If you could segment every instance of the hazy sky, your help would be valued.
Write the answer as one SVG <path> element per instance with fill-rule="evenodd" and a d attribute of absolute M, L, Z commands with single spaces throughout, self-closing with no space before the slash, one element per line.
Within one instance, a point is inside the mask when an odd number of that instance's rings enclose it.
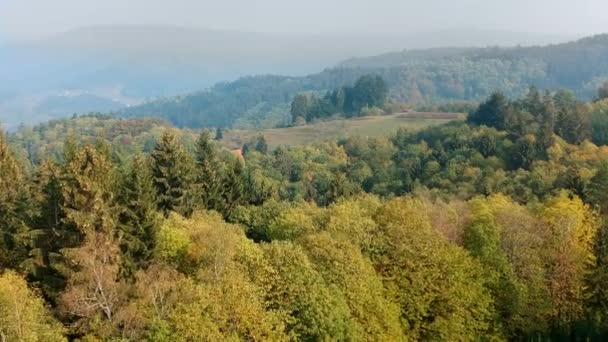
<path fill-rule="evenodd" d="M 217 0 L 213 1 L 205 0 L 0 0 L 0 36 L 9 39 L 41 36 L 83 26 L 101 24 L 149 24 L 191 26 L 209 28 L 264 32 L 301 32 L 312 33 L 335 32 L 418 32 L 458 28 L 497 29 L 524 32 L 535 32 L 565 34 L 586 34 L 608 32 L 608 0 Z"/>

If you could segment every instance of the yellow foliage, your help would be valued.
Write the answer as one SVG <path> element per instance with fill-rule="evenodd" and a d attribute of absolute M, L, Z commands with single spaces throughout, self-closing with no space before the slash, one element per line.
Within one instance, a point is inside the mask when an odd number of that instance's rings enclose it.
<path fill-rule="evenodd" d="M 22 341 L 26 342 L 49 341 L 68 341 L 63 335 L 65 330 L 51 315 L 45 306 L 43 299 L 38 296 L 35 292 L 29 289 L 25 280 L 21 277 L 12 271 L 7 271 L 0 276 L 0 340 L 5 341 Z"/>

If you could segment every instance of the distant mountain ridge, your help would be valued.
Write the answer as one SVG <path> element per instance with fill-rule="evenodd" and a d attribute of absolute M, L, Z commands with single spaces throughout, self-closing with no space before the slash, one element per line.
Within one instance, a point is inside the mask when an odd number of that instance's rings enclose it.
<path fill-rule="evenodd" d="M 33 41 L 5 44 L 0 55 L 0 74 L 4 82 L 0 82 L 0 120 L 12 127 L 23 121 L 33 122 L 72 115 L 74 109 L 93 111 L 110 109 L 117 110 L 160 97 L 164 98 L 208 88 L 221 81 L 234 80 L 247 75 L 263 75 L 267 74 L 301 76 L 317 72 L 351 57 L 375 55 L 396 50 L 445 46 L 526 45 L 562 41 L 564 37 L 550 35 L 464 29 L 425 33 L 397 34 L 278 34 L 157 26 L 94 26 L 77 29 Z M 247 105 L 245 111 L 249 117 L 255 117 L 258 111 L 264 112 L 271 111 L 278 117 L 273 101 L 256 101 L 254 106 Z M 87 93 L 90 104 L 82 98 L 66 97 L 53 103 L 53 109 L 46 106 L 48 97 L 62 96 L 66 92 Z M 241 114 L 215 113 L 233 118 Z"/>
<path fill-rule="evenodd" d="M 253 110 L 260 119 L 253 122 L 254 126 L 261 122 L 273 122 L 267 117 L 270 112 L 277 123 L 288 121 L 289 102 L 298 92 L 311 91 L 321 92 L 351 83 L 363 74 L 376 74 L 382 76 L 389 85 L 391 96 L 398 100 L 411 103 L 419 103 L 471 100 L 481 100 L 495 90 L 501 90 L 510 96 L 521 96 L 532 85 L 545 89 L 568 88 L 584 98 L 592 98 L 601 83 L 608 79 L 608 35 L 598 35 L 566 43 L 535 47 L 443 48 L 405 51 L 364 58 L 350 59 L 319 73 L 301 77 L 260 76 L 243 78 L 233 82 L 219 84 L 205 91 L 152 102 L 126 109 L 122 114 L 128 116 L 157 116 L 167 119 L 179 126 L 230 126 L 242 123 L 242 117 L 254 117 Z"/>

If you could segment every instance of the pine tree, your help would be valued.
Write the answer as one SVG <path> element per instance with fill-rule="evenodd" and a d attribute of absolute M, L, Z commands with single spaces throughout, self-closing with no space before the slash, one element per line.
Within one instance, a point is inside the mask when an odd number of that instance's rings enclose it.
<path fill-rule="evenodd" d="M 156 195 L 148 158 L 138 153 L 134 158 L 130 169 L 123 184 L 121 196 L 121 212 L 119 217 L 120 244 L 122 257 L 121 264 L 121 276 L 131 278 L 137 270 L 147 265 L 155 245 L 158 226 L 158 221 L 156 213 Z"/>
<path fill-rule="evenodd" d="M 153 181 L 156 191 L 158 208 L 166 215 L 173 211 L 185 216 L 190 216 L 194 208 L 193 172 L 192 167 L 193 162 L 178 141 L 174 133 L 166 130 L 151 154 L 152 160 L 152 173 Z"/>
<path fill-rule="evenodd" d="M 207 131 L 203 131 L 199 137 L 196 148 L 196 163 L 197 168 L 196 172 L 197 176 L 197 188 L 201 202 L 202 207 L 205 209 L 213 209 L 218 207 L 218 199 L 220 187 L 219 171 L 221 166 L 218 160 L 215 146 L 213 144 Z"/>

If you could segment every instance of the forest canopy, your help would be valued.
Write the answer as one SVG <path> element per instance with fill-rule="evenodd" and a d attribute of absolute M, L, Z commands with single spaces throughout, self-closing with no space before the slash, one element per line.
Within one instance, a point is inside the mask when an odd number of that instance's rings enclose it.
<path fill-rule="evenodd" d="M 120 119 L 99 115 L 76 117 L 0 135 L 0 331 L 7 340 L 281 340 L 446 340 L 597 339 L 608 333 L 605 285 L 608 270 L 607 229 L 608 193 L 607 99 L 587 103 L 568 91 L 543 92 L 531 87 L 521 99 L 494 92 L 464 119 L 417 131 L 397 130 L 394 134 L 378 138 L 352 137 L 310 145 L 269 148 L 262 135 L 237 154 L 224 150 L 209 131 L 178 130 L 157 119 Z"/>

